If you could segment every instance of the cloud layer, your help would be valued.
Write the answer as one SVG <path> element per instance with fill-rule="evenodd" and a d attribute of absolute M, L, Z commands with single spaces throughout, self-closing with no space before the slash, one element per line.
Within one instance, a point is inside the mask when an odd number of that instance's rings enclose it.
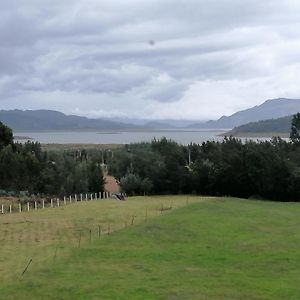
<path fill-rule="evenodd" d="M 237 110 L 255 105 L 269 98 L 282 97 L 300 98 L 300 87 L 298 80 L 300 63 L 300 2 L 291 0 L 253 0 L 249 1 L 231 0 L 187 0 L 183 1 L 159 0 L 115 0 L 109 1 L 87 0 L 26 0 L 2 0 L 0 6 L 0 108 L 7 109 L 55 109 L 65 112 L 97 117 L 110 116 L 141 118 L 209 119 L 232 113 Z"/>

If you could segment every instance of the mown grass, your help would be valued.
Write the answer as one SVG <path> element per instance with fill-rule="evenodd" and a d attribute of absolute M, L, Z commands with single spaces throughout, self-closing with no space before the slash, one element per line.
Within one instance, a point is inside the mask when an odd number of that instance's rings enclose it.
<path fill-rule="evenodd" d="M 91 202 L 84 205 L 84 212 L 78 214 L 80 204 L 43 213 L 44 217 L 39 212 L 27 214 L 31 224 L 47 218 L 47 224 L 52 224 L 52 230 L 44 226 L 40 237 L 47 236 L 53 239 L 53 232 L 65 222 L 74 236 L 69 239 L 68 251 L 59 248 L 55 260 L 53 254 L 54 247 L 43 245 L 48 256 L 38 265 L 33 255 L 33 263 L 22 278 L 18 273 L 30 255 L 24 256 L 13 277 L 5 277 L 0 287 L 0 295 L 5 299 L 200 299 L 300 299 L 300 217 L 300 205 L 293 203 L 278 203 L 225 198 L 193 198 L 193 203 L 186 206 L 186 198 L 175 197 L 135 198 L 125 203 L 103 202 Z M 90 243 L 88 233 L 79 249 L 78 244 L 78 232 L 85 231 L 101 222 L 105 223 L 109 222 L 120 229 L 107 236 L 98 237 L 95 230 Z M 160 201 L 170 202 L 173 200 L 173 207 L 183 206 L 179 209 L 166 210 L 160 218 Z M 130 219 L 133 214 L 142 215 L 136 225 L 121 229 L 121 224 Z M 150 214 L 145 223 L 145 207 L 148 207 Z M 6 245 L 18 257 L 19 251 Z M 2 245 L 12 243 L 8 237 Z M 19 225 L 14 221 L 12 228 Z M 14 229 L 9 235 L 15 236 Z M 96 211 L 96 206 L 103 209 Z M 2 222 L 1 229 L 5 227 Z M 67 228 L 63 227 L 62 232 Z"/>

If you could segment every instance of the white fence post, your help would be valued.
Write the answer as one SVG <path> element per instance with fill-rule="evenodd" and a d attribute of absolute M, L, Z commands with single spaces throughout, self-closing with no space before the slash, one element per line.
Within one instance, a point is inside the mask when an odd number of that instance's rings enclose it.
<path fill-rule="evenodd" d="M 75 202 L 77 202 L 77 194 L 75 194 Z"/>
<path fill-rule="evenodd" d="M 90 200 L 93 200 L 93 196 L 91 192 L 90 196 Z"/>
<path fill-rule="evenodd" d="M 19 204 L 19 211 L 21 214 L 22 210 L 22 206 L 20 202 Z"/>
<path fill-rule="evenodd" d="M 72 196 L 70 194 L 69 199 L 70 203 L 72 203 Z"/>
<path fill-rule="evenodd" d="M 34 205 L 35 210 L 37 210 L 37 200 L 36 202 L 35 200 Z"/>
<path fill-rule="evenodd" d="M 42 203 L 42 207 L 44 210 L 45 206 L 45 200 L 43 198 Z"/>
<path fill-rule="evenodd" d="M 58 197 L 57 199 L 57 204 L 58 208 L 60 206 L 60 202 Z"/>
<path fill-rule="evenodd" d="M 31 203 L 27 202 L 27 210 L 29 213 L 30 209 L 30 204 Z"/>
<path fill-rule="evenodd" d="M 9 208 L 9 212 L 11 215 L 12 211 L 12 205 L 10 203 Z"/>
<path fill-rule="evenodd" d="M 83 195 L 81 194 L 80 194 L 80 199 L 81 203 L 83 199 Z"/>
<path fill-rule="evenodd" d="M 97 193 L 95 193 L 95 200 L 97 200 Z"/>
<path fill-rule="evenodd" d="M 53 199 L 51 199 L 51 206 L 53 209 Z"/>
<path fill-rule="evenodd" d="M 66 196 L 64 196 L 64 205 L 66 205 Z"/>
<path fill-rule="evenodd" d="M 2 203 L 1 208 L 1 213 L 4 214 L 4 205 Z"/>
<path fill-rule="evenodd" d="M 88 194 L 87 193 L 85 199 L 87 202 L 88 198 Z"/>

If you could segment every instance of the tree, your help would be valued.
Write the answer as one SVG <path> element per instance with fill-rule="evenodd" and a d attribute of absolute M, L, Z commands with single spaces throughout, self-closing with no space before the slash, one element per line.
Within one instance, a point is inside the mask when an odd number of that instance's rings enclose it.
<path fill-rule="evenodd" d="M 130 195 L 134 195 L 139 193 L 141 185 L 141 179 L 138 175 L 130 173 L 125 176 L 121 178 L 120 183 L 121 188 L 126 194 Z"/>
<path fill-rule="evenodd" d="M 292 120 L 290 136 L 291 141 L 294 143 L 300 142 L 300 113 L 298 113 L 294 115 Z"/>
<path fill-rule="evenodd" d="M 13 133 L 11 129 L 5 125 L 0 121 L 0 150 L 4 147 L 8 145 L 13 143 Z"/>

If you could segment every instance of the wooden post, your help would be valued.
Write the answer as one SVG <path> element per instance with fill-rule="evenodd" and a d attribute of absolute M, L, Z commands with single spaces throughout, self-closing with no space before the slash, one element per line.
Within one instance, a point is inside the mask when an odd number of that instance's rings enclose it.
<path fill-rule="evenodd" d="M 30 209 L 30 204 L 31 203 L 27 202 L 27 210 L 29 213 Z"/>
<path fill-rule="evenodd" d="M 53 199 L 50 200 L 51 204 L 52 209 L 53 207 Z"/>
<path fill-rule="evenodd" d="M 1 213 L 4 214 L 4 205 L 2 203 L 1 208 Z"/>
<path fill-rule="evenodd" d="M 72 196 L 70 194 L 69 199 L 70 203 L 72 203 Z"/>
<path fill-rule="evenodd" d="M 106 194 L 106 198 L 108 198 L 109 193 L 107 191 Z"/>
<path fill-rule="evenodd" d="M 11 215 L 12 211 L 12 205 L 9 205 L 9 212 Z"/>
<path fill-rule="evenodd" d="M 85 199 L 87 202 L 88 198 L 88 194 L 85 195 Z"/>
<path fill-rule="evenodd" d="M 57 199 L 57 207 L 61 206 L 60 205 L 60 202 L 58 197 Z"/>
<path fill-rule="evenodd" d="M 45 200 L 43 198 L 42 203 L 42 207 L 44 210 L 45 206 Z"/>
<path fill-rule="evenodd" d="M 84 195 L 80 194 L 80 199 L 81 203 L 83 200 L 83 196 Z"/>
<path fill-rule="evenodd" d="M 36 202 L 35 200 L 34 205 L 35 210 L 37 210 L 37 200 Z"/>
<path fill-rule="evenodd" d="M 101 236 L 101 227 L 102 226 L 98 225 L 98 236 L 99 240 Z"/>
<path fill-rule="evenodd" d="M 95 193 L 95 200 L 97 200 L 97 193 Z"/>
<path fill-rule="evenodd" d="M 19 211 L 21 214 L 22 211 L 22 207 L 20 202 L 19 204 Z"/>
<path fill-rule="evenodd" d="M 66 196 L 64 196 L 64 205 L 66 205 Z"/>
<path fill-rule="evenodd" d="M 77 194 L 75 194 L 75 202 L 77 202 Z"/>
<path fill-rule="evenodd" d="M 90 196 L 90 200 L 93 200 L 93 196 L 91 192 Z"/>

